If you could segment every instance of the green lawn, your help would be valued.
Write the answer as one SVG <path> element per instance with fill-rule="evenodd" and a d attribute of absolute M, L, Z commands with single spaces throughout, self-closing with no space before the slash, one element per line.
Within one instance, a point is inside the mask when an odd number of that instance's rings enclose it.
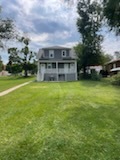
<path fill-rule="evenodd" d="M 27 78 L 15 76 L 9 76 L 7 77 L 0 77 L 0 92 L 4 91 L 5 90 L 15 86 L 23 83 L 29 81 L 36 79 L 32 77 Z"/>
<path fill-rule="evenodd" d="M 120 87 L 114 87 L 107 84 L 103 82 L 96 82 L 83 81 L 79 82 L 57 83 L 32 83 L 17 90 L 3 97 L 0 97 L 0 160 L 119 160 L 120 158 Z"/>

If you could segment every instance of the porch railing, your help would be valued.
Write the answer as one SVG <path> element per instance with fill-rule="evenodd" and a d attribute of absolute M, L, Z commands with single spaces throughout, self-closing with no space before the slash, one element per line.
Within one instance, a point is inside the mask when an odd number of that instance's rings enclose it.
<path fill-rule="evenodd" d="M 51 69 L 45 69 L 44 73 L 75 73 L 75 69 L 60 69 L 62 68 L 53 69 L 49 68 Z"/>

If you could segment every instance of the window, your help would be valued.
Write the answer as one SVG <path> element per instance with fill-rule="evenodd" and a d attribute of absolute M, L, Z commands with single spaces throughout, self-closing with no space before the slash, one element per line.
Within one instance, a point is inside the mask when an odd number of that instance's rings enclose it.
<path fill-rule="evenodd" d="M 50 63 L 48 63 L 47 66 L 48 69 L 51 69 L 52 68 L 52 64 Z"/>
<path fill-rule="evenodd" d="M 54 58 L 54 50 L 49 50 L 49 58 Z"/>
<path fill-rule="evenodd" d="M 62 57 L 66 57 L 66 50 L 62 50 Z"/>
<path fill-rule="evenodd" d="M 116 68 L 116 63 L 114 63 L 113 66 L 113 68 Z"/>
<path fill-rule="evenodd" d="M 70 69 L 73 70 L 75 69 L 75 67 L 74 63 L 71 63 L 70 65 Z"/>

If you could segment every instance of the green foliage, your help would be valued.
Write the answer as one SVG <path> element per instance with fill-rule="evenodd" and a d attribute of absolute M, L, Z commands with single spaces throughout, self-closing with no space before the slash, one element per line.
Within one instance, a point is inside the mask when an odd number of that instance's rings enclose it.
<path fill-rule="evenodd" d="M 103 65 L 108 62 L 112 60 L 113 58 L 113 56 L 109 54 L 106 54 L 102 53 L 102 61 Z"/>
<path fill-rule="evenodd" d="M 4 66 L 0 55 L 0 73 L 4 68 Z"/>
<path fill-rule="evenodd" d="M 100 74 L 99 74 L 95 71 L 91 73 L 91 80 L 96 81 L 100 81 L 102 77 L 101 76 Z"/>
<path fill-rule="evenodd" d="M 77 5 L 79 17 L 77 21 L 78 32 L 81 34 L 82 40 L 82 52 L 81 57 L 82 67 L 85 75 L 87 65 L 88 66 L 95 65 L 100 65 L 102 62 L 101 43 L 103 39 L 101 35 L 100 36 L 99 31 L 101 27 L 101 22 L 102 18 L 101 11 L 102 13 L 100 5 L 96 2 L 91 2 L 91 0 L 85 0 L 87 1 L 82 0 L 78 2 L 78 7 Z"/>
<path fill-rule="evenodd" d="M 19 64 L 14 64 L 10 65 L 9 62 L 6 66 L 6 70 L 10 73 L 15 74 L 21 73 L 23 69 L 21 65 Z"/>
<path fill-rule="evenodd" d="M 1 15 L 0 16 L 0 48 L 3 48 L 4 45 L 2 40 L 6 40 L 7 38 L 7 40 L 13 38 L 15 33 L 13 21 L 9 19 L 3 19 L 1 16 Z M 0 13 L 1 14 L 1 6 L 0 7 Z"/>
<path fill-rule="evenodd" d="M 32 60 L 34 64 L 35 53 L 32 51 L 30 51 L 29 46 L 29 42 L 30 42 L 29 38 L 23 37 L 19 39 L 19 42 L 23 44 L 25 46 L 19 50 L 20 49 L 14 48 L 10 48 L 8 49 L 9 59 L 9 64 L 11 65 L 15 63 L 17 63 L 21 65 L 23 70 L 25 71 L 24 74 L 25 72 L 24 76 L 27 77 L 28 75 L 29 66 L 30 66 Z"/>
<path fill-rule="evenodd" d="M 107 19 L 108 24 L 111 28 L 112 29 L 116 31 L 116 34 L 120 34 L 120 1 L 118 0 L 104 0 L 104 14 Z"/>
<path fill-rule="evenodd" d="M 113 85 L 119 85 L 120 87 L 120 73 L 118 74 L 117 74 L 111 77 L 110 80 Z"/>
<path fill-rule="evenodd" d="M 28 69 L 31 74 L 33 74 L 37 73 L 37 63 L 35 62 L 33 63 L 28 63 Z"/>
<path fill-rule="evenodd" d="M 79 74 L 79 79 L 82 80 L 86 79 L 86 80 L 99 81 L 101 80 L 102 76 L 95 71 L 90 74 L 86 73 L 85 76 L 83 73 Z"/>
<path fill-rule="evenodd" d="M 75 46 L 74 47 L 75 52 L 77 56 L 77 66 L 78 74 L 80 70 L 83 66 L 83 57 L 82 59 L 83 53 L 83 45 L 80 43 Z"/>
<path fill-rule="evenodd" d="M 84 74 L 85 73 L 80 73 L 78 77 L 79 80 L 85 80 L 83 79 L 90 80 L 91 78 L 91 74 L 86 73 Z"/>

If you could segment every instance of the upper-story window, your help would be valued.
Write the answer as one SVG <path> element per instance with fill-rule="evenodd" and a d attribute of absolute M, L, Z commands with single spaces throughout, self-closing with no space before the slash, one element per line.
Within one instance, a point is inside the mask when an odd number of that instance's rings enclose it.
<path fill-rule="evenodd" d="M 66 57 L 66 50 L 62 50 L 62 57 Z"/>
<path fill-rule="evenodd" d="M 54 58 L 54 50 L 49 50 L 49 58 Z"/>
<path fill-rule="evenodd" d="M 45 58 L 45 54 L 43 53 L 41 57 L 44 58 Z"/>

